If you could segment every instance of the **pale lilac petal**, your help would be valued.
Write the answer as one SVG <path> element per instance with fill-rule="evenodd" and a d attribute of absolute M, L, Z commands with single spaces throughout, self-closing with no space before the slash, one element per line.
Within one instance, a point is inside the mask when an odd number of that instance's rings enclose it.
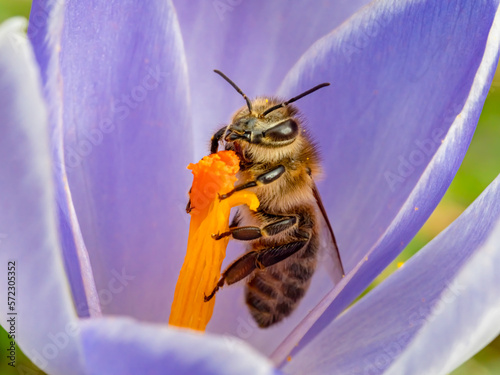
<path fill-rule="evenodd" d="M 316 130 L 328 166 L 325 183 L 320 188 L 336 232 L 342 258 L 348 273 L 341 283 L 328 293 L 273 356 L 276 361 L 282 360 L 297 342 L 304 345 L 341 312 L 399 253 L 410 241 L 434 209 L 449 185 L 465 154 L 476 125 L 498 61 L 499 46 L 497 29 L 492 26 L 498 6 L 496 1 L 484 2 L 478 7 L 464 0 L 450 5 L 447 1 L 410 2 L 403 6 L 400 2 L 380 1 L 366 8 L 346 28 L 318 43 L 289 76 L 284 87 L 300 89 L 320 79 L 332 80 L 336 86 L 329 95 L 316 95 L 315 100 L 304 101 L 304 107 L 312 125 L 330 118 L 330 131 L 321 126 Z M 370 20 L 382 22 L 375 36 L 356 54 L 346 56 L 344 48 L 354 42 L 360 25 L 371 25 Z M 387 172 L 402 175 L 396 185 L 387 181 Z M 398 169 L 406 161 L 412 168 L 404 173 Z M 320 107 L 324 117 L 320 118 L 312 109 Z"/>
<path fill-rule="evenodd" d="M 400 375 L 447 374 L 480 350 L 500 333 L 500 274 L 496 266 L 500 263 L 500 176 L 481 195 L 449 228 L 431 242 L 392 276 L 327 327 L 307 345 L 292 355 L 292 361 L 284 364 L 286 374 L 383 374 Z"/>
<path fill-rule="evenodd" d="M 167 374 L 228 375 L 236 374 L 263 375 L 275 373 L 272 365 L 267 358 L 261 356 L 243 342 L 233 338 L 209 335 L 187 330 L 172 329 L 165 326 L 140 323 L 130 319 L 118 318 L 105 318 L 82 321 L 82 330 L 83 344 L 88 372 L 89 375 L 127 375 L 144 374 L 153 375 Z"/>
<path fill-rule="evenodd" d="M 172 5 L 169 1 L 130 1 L 82 2 L 66 2 L 62 8 L 64 21 L 58 29 L 55 14 L 50 15 L 49 38 L 59 38 L 58 62 L 48 64 L 48 84 L 59 89 L 47 93 L 51 112 L 58 114 L 52 121 L 62 121 L 64 129 L 64 158 L 72 200 L 90 258 L 103 312 L 129 315 L 146 320 L 167 321 L 176 280 L 185 250 L 189 217 L 184 212 L 191 177 L 185 166 L 192 161 L 191 134 L 189 119 L 187 74 L 181 37 Z"/>
<path fill-rule="evenodd" d="M 84 243 L 74 208 L 70 189 L 69 189 L 64 159 L 63 140 L 63 125 L 61 120 L 62 100 L 60 87 L 59 64 L 58 60 L 61 38 L 61 31 L 64 20 L 64 12 L 63 3 L 43 0 L 38 0 L 33 3 L 30 16 L 30 22 L 28 28 L 28 36 L 33 45 L 35 56 L 38 62 L 44 86 L 44 92 L 49 104 L 49 126 L 54 169 L 54 178 L 56 190 L 56 198 L 58 210 L 59 230 L 66 272 L 70 282 L 73 299 L 79 315 L 83 317 L 94 316 L 99 316 L 101 312 L 98 296 L 88 253 Z"/>
<path fill-rule="evenodd" d="M 231 114 L 244 104 L 243 98 L 230 86 L 218 76 L 213 73 L 213 69 L 220 69 L 232 79 L 251 97 L 274 94 L 284 76 L 311 44 L 338 26 L 369 0 L 338 1 L 296 2 L 292 4 L 286 0 L 263 1 L 224 0 L 206 1 L 202 0 L 190 1 L 174 1 L 178 15 L 186 50 L 187 62 L 189 67 L 196 156 L 201 157 L 207 153 L 209 138 L 221 125 L 229 121 Z"/>
<path fill-rule="evenodd" d="M 5 286 L 0 289 L 0 298 L 5 305 L 0 318 L 0 324 L 10 332 L 12 321 L 17 344 L 30 359 L 41 368 L 52 374 L 84 374 L 79 342 L 76 337 L 77 318 L 64 268 L 59 241 L 56 211 L 55 191 L 52 181 L 52 163 L 49 145 L 49 129 L 39 74 L 30 44 L 22 31 L 26 22 L 21 19 L 11 19 L 0 27 L 0 117 L 2 121 L 0 128 L 0 175 L 2 179 L 0 186 L 0 276 Z M 8 294 L 7 284 L 8 276 L 15 278 L 15 295 Z M 13 310 L 6 311 L 8 302 L 12 302 Z"/>
<path fill-rule="evenodd" d="M 321 90 L 297 102 L 309 121 L 309 131 L 318 141 L 323 153 L 326 177 L 319 185 L 336 234 L 347 275 L 335 289 L 321 268 L 317 273 L 304 302 L 284 324 L 265 331 L 252 329 L 247 340 L 265 353 L 270 353 L 293 327 L 299 325 L 272 357 L 279 363 L 298 342 L 303 345 L 335 317 L 389 264 L 411 239 L 438 203 L 462 160 L 473 133 L 498 60 L 498 43 L 492 39 L 487 41 L 498 3 L 488 2 L 476 7 L 466 1 L 450 6 L 447 1 L 410 2 L 378 1 L 364 8 L 340 28 L 315 44 L 288 75 L 279 92 L 285 97 L 294 96 L 322 82 L 331 82 L 332 86 Z M 241 312 L 230 310 L 243 322 L 223 325 L 230 316 L 218 310 L 217 325 L 210 328 L 214 331 L 236 334 L 249 316 L 242 303 Z M 399 159 L 413 160 L 412 171 L 394 185 L 387 182 L 386 172 L 398 173 Z M 328 307 L 327 313 L 311 331 L 311 326 Z M 228 304 L 221 292 L 217 304 Z"/>
<path fill-rule="evenodd" d="M 42 82 L 46 83 L 48 79 L 47 72 L 49 61 L 53 54 L 53 50 L 49 43 L 50 37 L 54 33 L 49 32 L 50 14 L 62 4 L 62 1 L 52 0 L 33 0 L 31 5 L 30 16 L 27 34 L 32 43 L 36 59 L 40 70 L 40 74 L 42 78 Z"/>

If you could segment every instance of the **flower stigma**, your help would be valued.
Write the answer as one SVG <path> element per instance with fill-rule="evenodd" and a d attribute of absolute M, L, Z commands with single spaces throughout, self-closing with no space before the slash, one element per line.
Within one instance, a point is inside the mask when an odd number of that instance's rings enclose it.
<path fill-rule="evenodd" d="M 206 156 L 196 164 L 189 164 L 187 168 L 193 172 L 193 184 L 190 192 L 191 212 L 191 217 L 186 256 L 177 282 L 169 320 L 170 325 L 204 331 L 211 318 L 215 303 L 215 296 L 205 303 L 205 296 L 209 296 L 214 289 L 220 279 L 222 263 L 225 257 L 226 249 L 230 236 L 226 236 L 217 240 L 212 236 L 229 231 L 229 220 L 231 208 L 245 203 L 252 210 L 257 210 L 259 202 L 255 194 L 244 190 L 235 192 L 224 199 L 219 199 L 221 195 L 231 192 L 237 179 L 236 174 L 239 170 L 239 159 L 234 151 L 222 151 Z"/>

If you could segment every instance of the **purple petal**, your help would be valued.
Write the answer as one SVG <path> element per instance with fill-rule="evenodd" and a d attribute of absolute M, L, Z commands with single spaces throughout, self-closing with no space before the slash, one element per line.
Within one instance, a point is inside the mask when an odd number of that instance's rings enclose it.
<path fill-rule="evenodd" d="M 290 95 L 325 80 L 333 82 L 335 87 L 328 92 L 324 89 L 313 98 L 304 99 L 301 104 L 319 140 L 327 162 L 326 181 L 320 188 L 335 229 L 342 259 L 348 275 L 315 308 L 272 357 L 280 362 L 299 340 L 303 346 L 332 320 L 393 260 L 412 238 L 434 209 L 449 185 L 465 154 L 477 122 L 498 61 L 499 45 L 490 32 L 499 2 L 483 2 L 480 7 L 465 1 L 450 4 L 446 1 L 419 2 L 394 5 L 389 1 L 381 1 L 366 7 L 345 26 L 314 45 L 287 77 L 281 91 Z"/>
<path fill-rule="evenodd" d="M 90 263 L 89 255 L 85 246 L 79 224 L 76 216 L 65 170 L 59 167 L 55 169 L 56 199 L 58 206 L 59 232 L 65 265 L 66 273 L 67 273 L 75 306 L 79 317 L 101 316 L 101 310 L 98 293 L 95 284 L 93 270 Z M 64 166 L 62 151 L 62 141 L 61 132 L 57 131 L 58 136 L 52 138 L 57 140 L 57 146 L 53 150 L 54 158 L 54 162 L 60 166 Z"/>
<path fill-rule="evenodd" d="M 54 33 L 54 28 L 49 28 L 49 15 L 55 11 L 61 4 L 54 0 L 33 0 L 31 6 L 29 23 L 27 33 L 29 38 L 32 43 L 36 59 L 40 70 L 40 74 L 44 83 L 48 82 L 47 72 L 48 66 L 53 54 L 53 47 L 48 45 Z"/>
<path fill-rule="evenodd" d="M 308 344 L 292 356 L 292 361 L 284 365 L 284 370 L 290 374 L 322 374 L 326 373 L 345 374 L 447 374 L 477 352 L 500 333 L 500 289 L 500 275 L 496 266 L 500 261 L 500 175 L 471 206 L 448 228 L 431 242 L 399 270 L 340 317 L 329 325 Z"/>
<path fill-rule="evenodd" d="M 51 106 L 49 113 L 50 132 L 52 143 L 53 162 L 55 166 L 54 171 L 54 178 L 56 189 L 56 198 L 58 205 L 59 229 L 66 271 L 70 282 L 73 297 L 79 316 L 86 317 L 91 316 L 99 316 L 101 312 L 98 297 L 88 253 L 84 243 L 74 208 L 65 168 L 63 144 L 63 125 L 61 121 L 61 100 L 60 83 L 58 79 L 59 64 L 58 63 L 61 33 L 60 32 L 63 20 L 63 9 L 60 4 L 44 1 L 35 1 L 31 9 L 30 22 L 28 29 L 28 35 L 34 47 L 35 55 L 39 64 L 41 75 L 44 82 L 44 90 Z M 52 73 L 48 77 L 47 70 Z M 49 19 L 49 14 L 53 15 Z"/>
<path fill-rule="evenodd" d="M 333 87 L 324 89 L 298 102 L 311 124 L 311 132 L 319 142 L 325 160 L 326 178 L 320 189 L 337 237 L 345 269 L 349 273 L 333 290 L 329 278 L 320 267 L 306 298 L 286 323 L 265 331 L 251 327 L 245 307 L 241 304 L 230 312 L 241 321 L 229 324 L 229 314 L 217 309 L 211 330 L 243 336 L 264 353 L 272 352 L 291 328 L 301 323 L 272 356 L 279 364 L 299 341 L 304 344 L 340 313 L 406 245 L 431 213 L 446 190 L 464 155 L 471 138 L 495 68 L 498 45 L 490 42 L 489 56 L 482 61 L 496 6 L 487 3 L 475 8 L 467 2 L 448 8 L 448 2 L 420 2 L 397 6 L 387 1 L 374 3 L 364 8 L 339 29 L 316 43 L 290 72 L 280 91 L 283 96 L 289 98 L 325 81 L 333 82 Z M 402 158 L 414 169 L 395 185 L 388 183 L 385 172 L 397 173 Z M 305 338 L 300 340 L 329 305 L 328 312 Z M 219 293 L 218 305 L 226 305 L 224 293 Z M 311 306 L 316 306 L 308 315 Z"/>
<path fill-rule="evenodd" d="M 274 370 L 268 359 L 259 355 L 244 343 L 233 338 L 204 335 L 193 331 L 173 329 L 162 326 L 140 323 L 125 318 L 105 318 L 82 321 L 82 335 L 88 373 L 102 375 L 153 374 L 197 374 L 201 375 L 210 374 L 262 374 L 273 374 Z"/>
<path fill-rule="evenodd" d="M 185 250 L 188 223 L 184 210 L 190 178 L 185 168 L 192 158 L 187 89 L 187 73 L 179 30 L 172 5 L 167 1 L 144 2 L 131 0 L 92 3 L 68 2 L 62 13 L 51 18 L 64 17 L 60 34 L 60 51 L 58 64 L 49 65 L 48 80 L 57 82 L 60 91 L 48 93 L 51 109 L 60 114 L 64 127 L 64 157 L 72 198 L 92 265 L 103 312 L 125 314 L 148 320 L 167 321 L 176 280 Z"/>
<path fill-rule="evenodd" d="M 77 320 L 61 256 L 56 215 L 55 191 L 52 181 L 52 163 L 49 145 L 49 132 L 39 73 L 30 45 L 22 31 L 26 24 L 23 19 L 11 19 L 0 27 L 0 116 L 2 123 L 0 130 L 0 174 L 3 180 L 0 186 L 0 259 L 2 266 L 0 275 L 6 286 L 0 289 L 0 299 L 13 308 L 0 315 L 0 323 L 9 331 L 13 328 L 18 345 L 35 364 L 51 374 L 84 374 L 79 344 L 75 339 Z M 8 279 L 15 285 L 15 290 L 7 289 Z"/>
<path fill-rule="evenodd" d="M 287 72 L 312 43 L 338 26 L 357 10 L 368 2 L 368 0 L 356 0 L 348 2 L 331 1 L 323 1 L 312 4 L 307 2 L 295 2 L 292 7 L 289 1 L 244 1 L 240 0 L 188 1 L 174 1 L 179 17 L 190 75 L 190 87 L 193 94 L 192 105 L 196 156 L 201 157 L 208 152 L 208 140 L 221 124 L 227 123 L 232 113 L 244 104 L 243 98 L 218 76 L 213 73 L 213 69 L 220 69 L 237 83 L 249 97 L 274 94 L 278 86 Z"/>

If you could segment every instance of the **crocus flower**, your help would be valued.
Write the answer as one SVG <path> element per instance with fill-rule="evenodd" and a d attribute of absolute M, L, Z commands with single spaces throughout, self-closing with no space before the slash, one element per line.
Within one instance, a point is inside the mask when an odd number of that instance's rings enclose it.
<path fill-rule="evenodd" d="M 11 20 L 0 30 L 0 177 L 1 279 L 5 280 L 9 260 L 16 264 L 16 339 L 20 348 L 38 365 L 50 374 L 231 374 L 284 373 L 387 374 L 445 374 L 486 345 L 499 331 L 499 275 L 494 266 L 500 262 L 500 180 L 496 180 L 458 220 L 387 280 L 340 316 L 341 312 L 407 244 L 430 215 L 453 178 L 469 144 L 498 61 L 500 32 L 499 1 L 375 1 L 365 6 L 363 1 L 340 4 L 330 1 L 315 3 L 216 1 L 37 1 L 33 3 L 28 32 L 31 43 L 21 41 L 19 20 Z M 286 99 L 324 81 L 332 82 L 331 88 L 298 103 L 323 153 L 325 178 L 318 186 L 335 230 L 346 275 L 336 286 L 321 266 L 299 308 L 283 323 L 262 331 L 254 326 L 241 297 L 242 287 L 225 288 L 218 294 L 214 315 L 204 336 L 166 326 L 169 310 L 186 245 L 188 223 L 184 210 L 190 178 L 185 166 L 205 154 L 210 135 L 243 103 L 241 97 L 210 71 L 220 68 L 250 96 L 276 93 Z M 8 314 L 0 314 L 0 324 L 9 330 Z M 7 289 L 2 287 L 0 300 L 7 301 Z"/>

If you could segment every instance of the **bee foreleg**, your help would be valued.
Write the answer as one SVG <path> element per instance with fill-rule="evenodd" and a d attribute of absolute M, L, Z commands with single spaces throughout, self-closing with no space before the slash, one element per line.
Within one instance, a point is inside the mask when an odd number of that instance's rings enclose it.
<path fill-rule="evenodd" d="M 220 139 L 221 139 L 224 134 L 226 130 L 227 126 L 224 126 L 224 127 L 220 129 L 212 136 L 211 140 L 211 144 L 210 151 L 212 154 L 217 152 Z"/>
<path fill-rule="evenodd" d="M 204 297 L 205 302 L 209 301 L 224 284 L 230 285 L 239 281 L 250 275 L 257 268 L 262 269 L 275 264 L 291 256 L 304 247 L 309 240 L 305 239 L 292 242 L 282 245 L 247 253 L 232 263 L 224 272 L 221 278 L 214 289 L 209 295 Z"/>
<path fill-rule="evenodd" d="M 258 176 L 254 181 L 250 181 L 242 185 L 236 187 L 228 193 L 220 195 L 219 198 L 221 200 L 229 197 L 234 193 L 245 189 L 268 184 L 276 180 L 285 173 L 285 167 L 282 165 L 278 165 L 278 166 Z"/>
<path fill-rule="evenodd" d="M 216 240 L 232 235 L 233 239 L 244 241 L 254 240 L 264 236 L 271 236 L 279 233 L 292 227 L 297 223 L 297 219 L 294 215 L 290 217 L 285 217 L 277 221 L 267 225 L 261 229 L 261 228 L 254 226 L 235 227 L 226 232 L 219 234 L 213 234 L 212 237 Z"/>

